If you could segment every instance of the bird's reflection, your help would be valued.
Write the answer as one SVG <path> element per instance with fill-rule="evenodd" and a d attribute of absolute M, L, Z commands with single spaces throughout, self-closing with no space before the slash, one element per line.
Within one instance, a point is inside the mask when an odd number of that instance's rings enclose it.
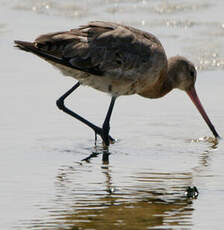
<path fill-rule="evenodd" d="M 209 162 L 211 161 L 211 156 L 209 155 L 213 153 L 211 152 L 213 152 L 218 148 L 218 144 L 219 144 L 218 140 L 214 138 L 205 138 L 205 140 L 208 144 L 208 148 L 203 152 L 202 153 L 200 156 L 200 162 L 202 167 L 205 167 L 209 166 Z"/>
<path fill-rule="evenodd" d="M 101 168 L 102 170 L 102 172 L 105 176 L 105 190 L 108 194 L 109 196 L 114 194 L 118 191 L 115 185 L 113 184 L 112 179 L 112 174 L 113 174 L 109 164 L 108 156 L 110 156 L 108 155 L 106 156 L 105 157 L 105 162 L 103 159 L 103 163 Z"/>
<path fill-rule="evenodd" d="M 91 162 L 89 161 L 93 158 L 99 157 L 97 156 L 102 155 L 102 162 L 105 164 L 109 164 L 109 157 L 110 153 L 108 148 L 107 147 L 105 148 L 104 146 L 100 147 L 95 144 L 94 150 L 92 151 L 91 152 L 89 156 L 84 158 L 85 159 L 80 160 L 82 161 Z"/>
<path fill-rule="evenodd" d="M 91 151 L 90 155 L 79 162 L 68 165 L 64 165 L 60 167 L 56 180 L 56 197 L 53 205 L 49 208 L 50 216 L 50 224 L 69 226 L 79 229 L 111 229 L 111 226 L 117 229 L 125 229 L 168 228 L 175 226 L 192 226 L 192 215 L 194 210 L 193 205 L 194 201 L 185 195 L 186 188 L 190 186 L 197 186 L 200 194 L 200 187 L 195 182 L 195 178 L 199 175 L 194 171 L 201 172 L 211 163 L 211 153 L 218 147 L 218 143 L 207 139 L 202 141 L 208 143 L 208 147 L 200 154 L 198 164 L 198 170 L 181 171 L 173 171 L 172 166 L 170 171 L 164 171 L 153 165 L 147 168 L 135 167 L 133 171 L 128 171 L 130 165 L 126 164 L 118 165 L 110 163 L 109 158 L 113 156 L 109 151 L 99 147 Z M 42 228 L 46 227 L 48 223 L 43 223 Z"/>
<path fill-rule="evenodd" d="M 209 166 L 211 159 L 211 154 L 217 149 L 219 144 L 219 140 L 215 138 L 211 137 L 209 137 L 205 136 L 197 139 L 192 139 L 191 142 L 196 143 L 205 143 L 206 145 L 206 149 L 202 152 L 201 152 L 199 160 L 199 166 L 198 164 L 197 169 L 203 170 L 204 168 Z"/>

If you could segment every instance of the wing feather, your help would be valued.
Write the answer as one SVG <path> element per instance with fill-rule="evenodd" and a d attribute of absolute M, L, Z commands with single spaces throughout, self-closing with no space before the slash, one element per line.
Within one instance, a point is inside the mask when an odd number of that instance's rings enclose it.
<path fill-rule="evenodd" d="M 157 51 L 161 50 L 160 54 L 164 55 L 162 46 L 158 39 L 153 35 L 134 28 L 115 23 L 95 21 L 76 29 L 60 32 L 45 34 L 38 37 L 33 43 L 39 54 L 43 53 L 46 60 L 46 55 L 59 59 L 64 63 L 66 63 L 73 68 L 92 74 L 107 75 L 118 78 L 122 75 L 123 77 L 132 78 L 145 73 L 154 65 L 152 55 L 155 56 Z M 35 52 L 35 48 L 31 52 Z M 158 49 L 159 46 L 162 49 Z"/>
<path fill-rule="evenodd" d="M 46 34 L 42 35 L 35 40 L 35 46 L 40 49 L 50 54 L 66 60 L 75 68 L 83 69 L 88 68 L 98 68 L 99 71 L 104 72 L 116 72 L 116 70 L 124 74 L 128 70 L 134 70 L 144 72 L 151 65 L 150 58 L 153 45 L 159 46 L 161 45 L 159 41 L 151 35 L 147 37 L 142 31 L 129 27 L 114 23 L 106 22 L 97 22 L 91 22 L 87 25 L 81 27 L 77 29 L 73 29 L 69 31 Z"/>

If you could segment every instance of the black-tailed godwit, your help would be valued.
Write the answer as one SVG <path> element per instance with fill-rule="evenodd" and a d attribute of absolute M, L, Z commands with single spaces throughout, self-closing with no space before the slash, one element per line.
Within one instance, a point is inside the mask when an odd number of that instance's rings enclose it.
<path fill-rule="evenodd" d="M 107 146 L 115 140 L 109 135 L 110 125 L 110 120 L 115 101 L 118 96 L 137 94 L 147 98 L 159 98 L 169 93 L 172 89 L 177 88 L 186 91 L 216 138 L 220 137 L 219 136 L 207 115 L 200 102 L 195 90 L 196 70 L 194 66 L 190 61 L 183 57 L 177 56 L 167 59 L 163 46 L 160 42 L 153 34 L 136 29 L 132 27 L 110 22 L 96 21 L 69 31 L 50 33 L 39 36 L 34 42 L 19 41 L 15 41 L 17 47 L 23 50 L 33 53 L 47 61 L 60 70 L 64 75 L 71 76 L 79 81 L 75 85 L 57 100 L 57 105 L 59 109 L 79 120 L 94 130 L 96 135 L 100 135 Z M 105 119 L 102 128 L 95 125 L 69 109 L 64 104 L 65 98 L 81 85 L 87 85 L 111 95 L 111 102 Z"/>

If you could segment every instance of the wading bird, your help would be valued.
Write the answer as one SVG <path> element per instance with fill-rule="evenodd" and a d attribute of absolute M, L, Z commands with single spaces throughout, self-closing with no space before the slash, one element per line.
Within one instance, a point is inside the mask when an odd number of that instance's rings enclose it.
<path fill-rule="evenodd" d="M 127 26 L 115 23 L 99 21 L 95 21 L 88 24 L 69 31 L 50 33 L 39 36 L 34 42 L 19 41 L 15 41 L 17 47 L 21 49 L 32 53 L 42 58 L 60 70 L 64 75 L 71 76 L 79 81 L 74 86 L 58 99 L 56 103 L 59 109 L 72 116 L 93 129 L 96 135 L 100 135 L 106 146 L 115 140 L 109 135 L 110 125 L 110 120 L 115 101 L 118 96 L 137 94 L 147 98 L 159 98 L 165 95 L 175 88 L 183 90 L 188 94 L 216 138 L 220 137 L 219 136 L 207 115 L 200 102 L 195 90 L 196 70 L 194 66 L 190 61 L 183 57 L 177 56 L 167 59 L 163 46 L 160 42 L 153 34 L 146 32 Z M 111 102 L 103 124 L 101 128 L 95 125 L 69 109 L 64 104 L 64 99 L 81 85 L 87 85 L 111 95 Z"/>

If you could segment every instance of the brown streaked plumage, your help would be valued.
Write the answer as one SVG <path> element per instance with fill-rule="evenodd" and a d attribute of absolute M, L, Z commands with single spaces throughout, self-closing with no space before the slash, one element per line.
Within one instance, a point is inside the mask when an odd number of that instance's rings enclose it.
<path fill-rule="evenodd" d="M 163 46 L 157 38 L 152 34 L 127 26 L 110 22 L 96 21 L 69 31 L 46 34 L 40 36 L 33 42 L 15 41 L 16 45 L 21 49 L 35 54 L 49 62 L 56 67 L 65 75 L 73 77 L 79 81 L 75 86 L 61 97 L 57 102 L 58 107 L 67 113 L 86 124 L 101 136 L 106 145 L 109 145 L 109 140 L 114 140 L 109 135 L 109 122 L 115 100 L 117 96 L 136 94 L 149 98 L 158 98 L 164 96 L 173 89 L 176 88 L 186 91 L 195 104 L 216 138 L 219 136 L 204 110 L 197 96 L 194 86 L 196 79 L 196 70 L 193 64 L 184 57 L 178 56 L 167 59 Z M 89 86 L 112 95 L 111 104 L 102 128 L 99 128 L 70 110 L 64 106 L 64 99 L 77 88 L 80 84 Z"/>

